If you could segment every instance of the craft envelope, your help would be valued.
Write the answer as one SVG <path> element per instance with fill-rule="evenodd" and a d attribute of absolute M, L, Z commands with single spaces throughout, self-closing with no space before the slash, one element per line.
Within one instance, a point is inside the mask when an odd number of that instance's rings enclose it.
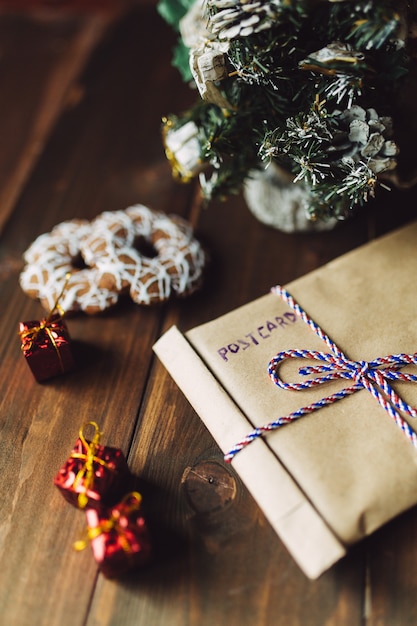
<path fill-rule="evenodd" d="M 417 451 L 394 421 L 366 389 L 361 390 L 256 440 L 236 455 L 232 464 L 271 524 L 306 575 L 315 579 L 345 554 L 349 546 L 371 533 L 389 520 L 417 503 Z M 306 349 L 329 352 L 329 348 L 302 319 L 295 320 L 288 305 L 277 295 L 270 293 L 221 317 L 183 334 L 174 326 L 158 340 L 154 350 L 225 453 L 256 426 L 260 426 L 349 385 L 352 381 L 335 381 L 302 391 L 288 391 L 276 387 L 267 374 L 268 363 L 275 354 L 286 349 Z M 353 251 L 285 286 L 300 305 L 350 359 L 368 361 L 385 355 L 417 352 L 417 222 Z M 392 385 L 402 398 L 413 406 L 417 406 L 417 383 L 397 382 Z M 312 363 L 293 359 L 280 370 L 286 382 L 299 382 L 298 367 Z M 408 423 L 416 430 L 417 418 L 407 418 Z M 417 373 L 413 365 L 402 370 Z"/>

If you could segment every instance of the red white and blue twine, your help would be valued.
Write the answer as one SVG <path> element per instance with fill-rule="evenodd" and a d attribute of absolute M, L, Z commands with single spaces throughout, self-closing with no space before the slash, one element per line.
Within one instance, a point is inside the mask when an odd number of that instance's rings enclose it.
<path fill-rule="evenodd" d="M 417 375 L 398 371 L 408 364 L 417 365 L 417 354 L 397 354 L 379 358 L 369 361 L 355 361 L 348 359 L 338 347 L 295 301 L 291 295 L 281 286 L 272 287 L 271 292 L 281 297 L 316 334 L 324 341 L 331 351 L 330 353 L 307 350 L 286 350 L 278 353 L 268 364 L 268 373 L 273 382 L 279 387 L 286 390 L 305 390 L 338 379 L 351 379 L 352 384 L 329 396 L 301 408 L 287 415 L 255 429 L 233 447 L 224 457 L 226 462 L 231 462 L 235 455 L 257 438 L 350 395 L 362 389 L 366 389 L 388 413 L 410 441 L 417 449 L 417 435 L 400 414 L 400 411 L 411 417 L 417 417 L 417 410 L 402 400 L 387 381 L 417 382 Z M 299 383 L 288 383 L 283 381 L 278 374 L 279 366 L 284 360 L 291 358 L 299 358 L 320 361 L 319 365 L 301 367 L 298 372 L 302 376 L 320 374 L 316 377 Z"/>

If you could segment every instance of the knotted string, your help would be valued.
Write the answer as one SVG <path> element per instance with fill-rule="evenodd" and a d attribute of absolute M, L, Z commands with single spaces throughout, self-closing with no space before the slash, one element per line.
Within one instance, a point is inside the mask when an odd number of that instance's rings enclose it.
<path fill-rule="evenodd" d="M 64 312 L 59 302 L 64 294 L 66 288 L 71 274 L 67 272 L 65 281 L 63 287 L 47 317 L 43 320 L 38 325 L 26 330 L 19 332 L 19 334 L 22 342 L 21 349 L 30 351 L 40 332 L 45 331 L 51 343 L 55 350 L 60 366 L 61 370 L 64 374 L 65 370 L 61 355 L 53 333 L 50 327 L 54 321 L 53 318 L 56 312 L 58 312 L 62 319 Z"/>
<path fill-rule="evenodd" d="M 74 548 L 78 551 L 85 549 L 88 543 L 92 541 L 103 533 L 107 533 L 114 529 L 117 533 L 120 544 L 123 550 L 127 553 L 131 553 L 131 547 L 125 536 L 125 527 L 120 524 L 120 518 L 126 516 L 140 508 L 142 497 L 139 492 L 130 492 L 124 496 L 118 508 L 114 508 L 109 518 L 101 520 L 96 527 L 88 527 L 85 533 L 86 537 L 79 540 L 74 543 Z M 128 500 L 132 501 L 127 505 Z"/>
<path fill-rule="evenodd" d="M 342 399 L 362 389 L 366 389 L 387 412 L 415 447 L 417 447 L 417 435 L 400 414 L 400 411 L 412 418 L 417 417 L 417 410 L 402 400 L 387 381 L 417 382 L 417 376 L 398 371 L 408 364 L 417 364 L 417 354 L 397 354 L 379 358 L 369 361 L 354 361 L 349 359 L 338 347 L 295 301 L 291 295 L 281 286 L 271 288 L 272 293 L 279 295 L 326 344 L 330 349 L 331 353 L 307 350 L 286 350 L 278 353 L 268 364 L 268 373 L 273 382 L 282 389 L 301 391 L 338 379 L 352 380 L 352 384 L 330 395 L 255 429 L 233 447 L 224 457 L 226 462 L 230 462 L 238 452 L 265 433 L 275 430 L 304 416 Z M 316 378 L 297 383 L 286 383 L 280 377 L 278 371 L 281 363 L 288 358 L 304 358 L 320 361 L 320 365 L 307 366 L 299 368 L 299 374 L 303 376 L 319 374 Z"/>
<path fill-rule="evenodd" d="M 91 421 L 84 424 L 79 431 L 79 437 L 86 452 L 82 453 L 73 452 L 70 456 L 70 458 L 85 460 L 85 462 L 77 474 L 72 485 L 75 489 L 82 480 L 83 482 L 84 491 L 78 495 L 78 504 L 80 508 L 85 508 L 88 502 L 88 497 L 85 493 L 94 486 L 94 463 L 97 463 L 107 468 L 110 468 L 110 464 L 96 455 L 96 450 L 102 434 L 96 422 Z M 95 434 L 91 442 L 87 441 L 84 435 L 84 429 L 89 425 L 93 426 L 95 430 Z"/>

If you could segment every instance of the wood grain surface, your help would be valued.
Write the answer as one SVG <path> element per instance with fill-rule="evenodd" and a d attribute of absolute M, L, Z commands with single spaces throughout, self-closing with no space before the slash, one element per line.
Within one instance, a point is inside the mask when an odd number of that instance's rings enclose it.
<path fill-rule="evenodd" d="M 122 12 L 96 10 L 92 2 L 90 12 L 76 12 L 0 11 L 0 539 L 0 626 L 377 626 L 401 626 L 417 624 L 417 510 L 410 510 L 352 549 L 346 557 L 317 581 L 309 581 L 299 570 L 231 468 L 225 465 L 216 444 L 151 350 L 156 339 L 174 323 L 185 331 L 267 292 L 271 285 L 290 281 L 373 238 L 410 221 L 415 213 L 415 191 L 383 193 L 364 211 L 330 233 L 285 235 L 262 225 L 249 213 L 241 196 L 202 209 L 197 189 L 178 185 L 172 179 L 160 137 L 160 119 L 165 113 L 182 111 L 196 97 L 170 65 L 174 34 L 162 21 L 152 3 L 136 3 Z M 17 330 L 19 321 L 41 318 L 41 304 L 28 298 L 18 285 L 23 253 L 35 237 L 67 218 L 91 218 L 103 210 L 123 209 L 136 202 L 189 219 L 212 257 L 200 293 L 148 309 L 126 301 L 96 318 L 80 315 L 67 319 L 78 362 L 77 371 L 42 384 L 36 383 L 21 353 Z M 123 449 L 142 495 L 155 549 L 152 564 L 116 582 L 99 574 L 89 549 L 77 553 L 72 546 L 84 528 L 84 514 L 67 504 L 53 484 L 54 475 L 68 457 L 83 422 L 97 420 L 103 432 L 103 443 Z"/>

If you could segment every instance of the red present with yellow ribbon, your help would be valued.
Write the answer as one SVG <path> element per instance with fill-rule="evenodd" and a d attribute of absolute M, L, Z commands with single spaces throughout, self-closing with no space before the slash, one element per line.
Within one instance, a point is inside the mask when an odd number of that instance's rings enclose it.
<path fill-rule="evenodd" d="M 54 483 L 68 502 L 79 508 L 96 507 L 103 505 L 112 505 L 120 499 L 121 494 L 125 493 L 130 483 L 131 475 L 124 454 L 120 449 L 108 446 L 104 446 L 99 443 L 101 435 L 98 425 L 94 422 L 88 422 L 79 430 L 79 437 L 68 459 L 58 472 L 54 479 Z M 94 437 L 90 440 L 85 437 L 84 432 L 88 426 L 92 426 L 94 430 Z"/>
<path fill-rule="evenodd" d="M 77 550 L 82 550 L 90 543 L 94 557 L 103 575 L 109 578 L 120 577 L 130 570 L 146 565 L 150 561 L 152 551 L 150 537 L 144 516 L 141 507 L 142 496 L 137 492 L 132 492 L 125 495 L 121 502 L 109 509 L 88 509 L 86 513 L 87 525 L 87 539 L 78 541 L 74 546 Z"/>
<path fill-rule="evenodd" d="M 39 321 L 33 321 L 19 322 L 19 333 L 21 340 L 21 348 L 27 362 L 36 380 L 40 382 L 75 369 L 75 363 L 72 351 L 71 341 L 67 326 L 61 315 L 55 314 L 46 319 Z"/>
<path fill-rule="evenodd" d="M 75 369 L 75 363 L 72 351 L 71 341 L 67 326 L 63 318 L 64 312 L 59 302 L 66 288 L 70 275 L 68 273 L 62 290 L 48 316 L 41 320 L 21 322 L 19 326 L 19 334 L 21 341 L 21 349 L 36 380 L 40 382 Z"/>

